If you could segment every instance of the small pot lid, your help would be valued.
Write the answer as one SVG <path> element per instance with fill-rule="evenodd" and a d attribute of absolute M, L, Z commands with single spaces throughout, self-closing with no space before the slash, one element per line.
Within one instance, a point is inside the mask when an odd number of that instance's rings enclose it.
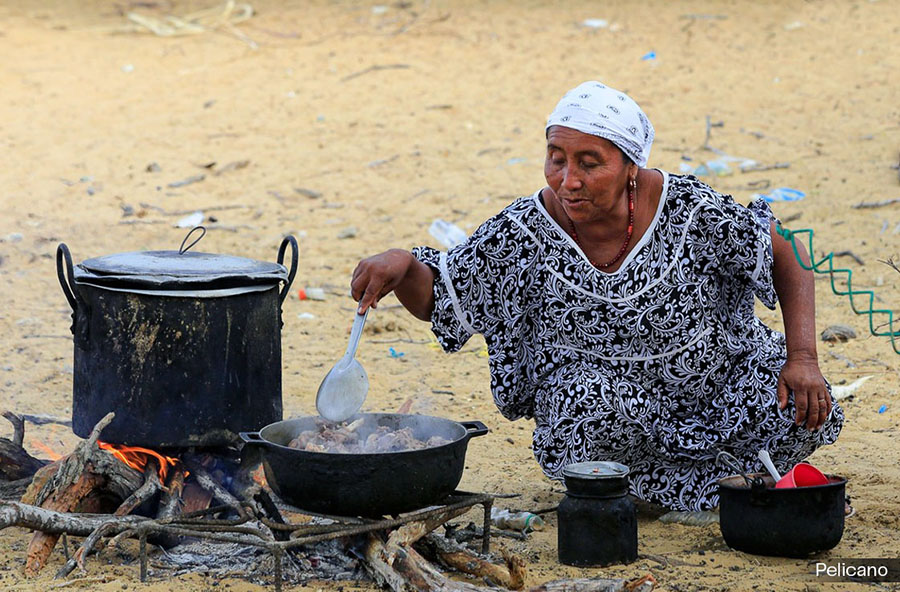
<path fill-rule="evenodd" d="M 149 288 L 173 290 L 219 289 L 264 284 L 275 284 L 288 279 L 288 269 L 279 263 L 260 261 L 236 256 L 187 251 L 173 251 L 149 251 L 120 253 L 88 259 L 74 267 L 74 278 L 76 282 L 103 286 L 123 288 Z"/>
<path fill-rule="evenodd" d="M 566 477 L 571 477 L 583 479 L 608 479 L 621 478 L 626 476 L 630 473 L 630 469 L 626 466 L 620 463 L 605 461 L 590 461 L 570 464 L 563 468 L 562 474 Z"/>

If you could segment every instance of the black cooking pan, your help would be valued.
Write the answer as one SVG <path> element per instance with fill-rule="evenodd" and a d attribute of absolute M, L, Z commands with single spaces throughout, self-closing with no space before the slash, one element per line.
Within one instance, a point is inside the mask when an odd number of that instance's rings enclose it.
<path fill-rule="evenodd" d="M 379 516 L 399 513 L 427 506 L 439 501 L 453 491 L 461 479 L 467 445 L 470 438 L 487 434 L 488 428 L 479 421 L 457 422 L 433 416 L 398 414 L 360 414 L 350 420 L 362 418 L 364 423 L 356 430 L 364 437 L 382 425 L 393 431 L 410 427 L 416 439 L 425 441 L 434 435 L 447 439 L 449 443 L 424 449 L 382 453 L 356 454 L 305 451 L 288 447 L 289 442 L 305 431 L 318 429 L 322 418 L 310 416 L 273 423 L 256 432 L 245 432 L 240 434 L 247 446 L 258 447 L 268 483 L 278 496 L 294 506 L 314 512 L 346 516 Z"/>

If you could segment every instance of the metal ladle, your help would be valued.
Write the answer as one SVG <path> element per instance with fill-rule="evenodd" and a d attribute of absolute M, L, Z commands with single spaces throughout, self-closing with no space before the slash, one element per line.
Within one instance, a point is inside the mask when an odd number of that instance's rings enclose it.
<path fill-rule="evenodd" d="M 364 314 L 356 314 L 351 331 L 348 346 L 344 355 L 332 368 L 323 379 L 318 389 L 316 399 L 316 407 L 319 414 L 327 420 L 335 422 L 344 421 L 358 412 L 366 398 L 369 386 L 367 374 L 364 368 L 354 357 L 368 313 L 368 308 Z"/>

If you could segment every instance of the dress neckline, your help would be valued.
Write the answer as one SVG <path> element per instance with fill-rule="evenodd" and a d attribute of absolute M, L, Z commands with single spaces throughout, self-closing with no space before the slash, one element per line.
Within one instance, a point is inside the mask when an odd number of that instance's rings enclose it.
<path fill-rule="evenodd" d="M 542 188 L 536 191 L 532 197 L 538 209 L 551 225 L 580 257 L 586 265 L 599 274 L 607 276 L 614 276 L 627 267 L 636 255 L 646 243 L 650 241 L 657 226 L 666 201 L 668 196 L 669 182 L 669 175 L 665 170 L 653 168 L 663 176 L 663 181 L 658 205 L 650 224 L 632 249 L 625 257 L 615 271 L 609 272 L 596 268 L 570 234 L 564 230 L 549 212 L 541 197 Z"/>

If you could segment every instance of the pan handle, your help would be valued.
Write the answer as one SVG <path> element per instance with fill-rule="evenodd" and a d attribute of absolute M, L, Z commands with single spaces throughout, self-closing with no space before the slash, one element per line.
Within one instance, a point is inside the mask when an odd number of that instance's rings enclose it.
<path fill-rule="evenodd" d="M 467 429 L 467 437 L 469 439 L 487 434 L 490 430 L 486 425 L 479 421 L 475 420 L 471 421 L 458 422 Z"/>
<path fill-rule="evenodd" d="M 267 441 L 261 437 L 259 432 L 240 432 L 239 435 L 240 439 L 246 444 L 254 444 L 263 445 L 267 444 Z"/>

